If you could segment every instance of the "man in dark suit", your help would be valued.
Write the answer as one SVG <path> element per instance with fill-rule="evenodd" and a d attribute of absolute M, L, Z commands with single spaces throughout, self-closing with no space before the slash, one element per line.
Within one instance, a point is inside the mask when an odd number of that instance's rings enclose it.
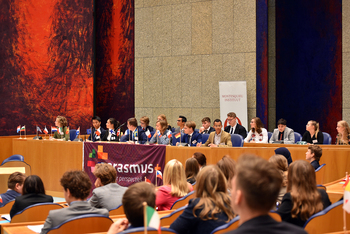
<path fill-rule="evenodd" d="M 132 142 L 140 143 L 143 144 L 147 141 L 147 137 L 145 133 L 145 131 L 140 131 L 140 129 L 138 127 L 137 119 L 135 118 L 129 118 L 127 121 L 127 128 L 128 128 L 125 133 L 125 138 L 126 136 L 127 141 Z"/>
<path fill-rule="evenodd" d="M 305 230 L 295 225 L 284 222 L 278 222 L 275 220 L 268 214 L 271 208 L 275 205 L 280 189 L 282 181 L 282 177 L 279 171 L 269 162 L 257 156 L 251 155 L 243 155 L 238 160 L 238 162 L 235 175 L 231 181 L 231 205 L 234 211 L 234 213 L 240 216 L 238 228 L 228 233 L 232 234 L 243 233 L 269 233 L 273 234 L 300 233 L 307 233 Z"/>
<path fill-rule="evenodd" d="M 68 208 L 53 210 L 50 211 L 48 216 L 41 231 L 41 234 L 45 234 L 51 229 L 61 224 L 67 220 L 75 217 L 87 214 L 99 214 L 108 217 L 109 213 L 107 209 L 103 208 L 99 209 L 91 206 L 86 200 L 90 193 L 92 185 L 90 180 L 88 176 L 85 172 L 81 171 L 66 171 L 60 181 L 61 184 L 64 189 L 64 194 L 66 201 L 69 205 Z"/>
<path fill-rule="evenodd" d="M 138 126 L 138 130 L 141 140 L 140 138 L 140 143 L 143 144 L 147 141 L 147 135 L 148 133 L 151 137 L 151 132 L 153 132 L 156 130 L 151 126 L 149 126 L 149 122 L 150 122 L 148 117 L 146 116 L 144 116 L 140 118 L 140 126 Z M 145 137 L 146 135 L 146 139 Z"/>
<path fill-rule="evenodd" d="M 98 116 L 94 116 L 92 119 L 92 123 L 94 128 L 93 128 L 91 133 L 88 139 L 89 140 L 94 142 L 97 141 L 101 141 L 101 139 L 105 137 L 104 136 L 105 134 L 109 134 L 101 127 L 101 118 Z"/>
<path fill-rule="evenodd" d="M 202 136 L 199 132 L 195 131 L 196 125 L 194 121 L 187 121 L 184 127 L 184 132 L 185 132 L 184 136 L 181 140 L 182 143 L 187 143 L 189 147 L 190 146 L 195 146 L 199 143 L 202 143 Z"/>
<path fill-rule="evenodd" d="M 23 192 L 23 185 L 25 178 L 26 178 L 24 174 L 20 172 L 15 172 L 11 174 L 8 179 L 8 190 L 4 193 L 0 195 L 0 207 L 2 207 L 6 205 L 8 203 L 13 200 L 18 196 L 20 196 Z"/>
<path fill-rule="evenodd" d="M 184 116 L 179 116 L 178 121 L 177 119 L 177 124 L 179 127 L 175 129 L 175 133 L 174 131 L 175 134 L 180 132 L 183 133 L 184 133 L 184 128 L 186 121 L 187 123 L 187 118 Z"/>
<path fill-rule="evenodd" d="M 224 131 L 229 133 L 232 134 L 238 134 L 242 136 L 244 140 L 247 136 L 247 132 L 245 128 L 241 125 L 237 123 L 237 118 L 235 113 L 233 112 L 229 112 L 227 115 L 227 119 L 229 123 L 229 125 L 225 127 Z"/>
<path fill-rule="evenodd" d="M 211 125 L 211 121 L 209 117 L 205 117 L 200 121 L 202 122 L 202 126 L 199 130 L 199 133 L 204 134 L 210 134 L 210 133 L 215 131 L 215 129 L 214 128 L 209 125 Z"/>

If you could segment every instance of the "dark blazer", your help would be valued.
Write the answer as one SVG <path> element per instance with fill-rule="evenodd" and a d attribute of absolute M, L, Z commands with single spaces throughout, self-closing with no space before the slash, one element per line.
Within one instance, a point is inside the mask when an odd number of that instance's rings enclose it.
<path fill-rule="evenodd" d="M 319 168 L 320 166 L 319 161 L 315 160 L 311 162 L 312 167 L 313 166 L 315 170 Z"/>
<path fill-rule="evenodd" d="M 101 139 L 103 141 L 112 141 L 119 142 L 120 140 L 120 136 L 117 136 L 117 131 L 119 130 L 115 129 L 114 128 L 114 132 L 115 133 L 111 134 L 110 140 L 108 140 L 109 132 L 111 130 L 107 129 L 106 132 Z"/>
<path fill-rule="evenodd" d="M 234 134 L 238 134 L 242 136 L 245 139 L 247 136 L 247 132 L 245 128 L 241 125 L 237 123 L 237 125 L 235 129 Z M 226 132 L 230 133 L 231 127 L 230 125 L 229 125 L 225 127 L 224 130 Z"/>
<path fill-rule="evenodd" d="M 62 128 L 63 130 L 63 134 L 58 133 L 58 131 L 55 131 L 54 134 L 53 138 L 54 137 L 56 139 L 65 139 L 67 142 L 70 138 L 70 134 L 68 134 L 70 133 L 66 134 L 67 128 L 67 126 L 66 126 Z"/>
<path fill-rule="evenodd" d="M 128 128 L 125 132 L 125 136 L 128 142 L 130 138 L 130 141 L 139 142 L 140 144 L 144 144 L 147 140 L 147 136 L 143 130 L 141 128 L 142 132 L 138 127 L 133 131 L 130 131 Z M 133 135 L 136 130 L 137 130 L 137 138 Z"/>
<path fill-rule="evenodd" d="M 99 137 L 96 133 L 97 130 L 94 127 L 92 130 L 92 134 L 91 133 L 88 139 L 89 140 L 90 140 L 94 141 L 93 142 L 102 140 L 103 139 L 105 134 L 107 134 L 108 137 L 108 132 L 101 127 L 100 128 L 101 133 Z M 92 135 L 92 139 L 91 139 L 91 135 Z"/>
<path fill-rule="evenodd" d="M 210 133 L 215 131 L 215 129 L 214 128 L 210 126 L 208 132 L 203 131 L 201 134 L 210 134 Z"/>
<path fill-rule="evenodd" d="M 6 205 L 8 203 L 16 198 L 16 197 L 21 195 L 21 194 L 11 189 L 10 189 L 5 192 L 7 193 L 0 194 L 0 199 L 1 197 L 0 203 L 0 207 L 2 207 Z"/>
<path fill-rule="evenodd" d="M 202 133 L 201 135 L 198 131 L 194 131 L 191 138 L 191 142 L 189 144 L 189 136 L 188 134 L 184 134 L 184 135 L 181 140 L 182 143 L 186 143 L 190 146 L 196 146 L 198 142 L 199 143 L 202 143 Z"/>
<path fill-rule="evenodd" d="M 143 144 L 147 142 L 147 137 L 146 133 L 148 129 L 150 133 L 155 131 L 153 127 L 149 126 L 146 127 L 144 131 L 141 126 L 138 126 L 138 139 L 141 144 Z"/>
<path fill-rule="evenodd" d="M 303 134 L 302 141 L 306 141 L 307 143 L 314 144 L 323 144 L 323 134 L 320 130 L 319 133 L 318 131 L 317 138 L 315 137 L 316 133 L 312 138 L 310 133 L 311 132 L 307 131 Z"/>
<path fill-rule="evenodd" d="M 28 194 L 16 197 L 15 200 L 14 204 L 10 212 L 10 216 L 11 218 L 17 213 L 21 211 L 27 207 L 31 205 L 32 205 L 40 203 L 53 202 L 53 197 L 48 195 L 43 194 L 39 194 L 31 193 L 29 194 Z"/>

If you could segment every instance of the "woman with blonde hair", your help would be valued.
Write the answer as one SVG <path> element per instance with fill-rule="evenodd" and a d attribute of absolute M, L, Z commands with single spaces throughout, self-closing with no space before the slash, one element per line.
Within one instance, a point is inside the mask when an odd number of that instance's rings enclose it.
<path fill-rule="evenodd" d="M 343 120 L 339 121 L 338 121 L 336 130 L 337 128 L 338 134 L 336 140 L 336 145 L 349 145 L 350 143 L 350 128 L 347 122 Z"/>
<path fill-rule="evenodd" d="M 163 181 L 163 186 L 159 187 L 156 196 L 156 206 L 158 207 L 158 211 L 163 210 L 169 210 L 175 201 L 182 197 L 186 195 L 194 189 L 191 184 L 187 182 L 186 178 L 185 171 L 181 162 L 175 159 L 169 161 L 166 165 L 164 170 Z"/>
<path fill-rule="evenodd" d="M 277 211 L 281 217 L 283 221 L 289 222 L 298 226 L 303 227 L 306 221 L 314 214 L 328 207 L 331 203 L 327 194 L 324 189 L 317 189 L 316 185 L 316 181 L 315 170 L 308 161 L 302 160 L 297 160 L 290 165 L 288 171 L 288 179 L 287 192 L 283 197 L 281 205 Z"/>
<path fill-rule="evenodd" d="M 281 174 L 283 179 L 279 195 L 278 196 L 277 201 L 280 205 L 281 204 L 283 196 L 285 195 L 287 188 L 288 178 L 287 180 L 288 172 L 288 162 L 286 158 L 282 155 L 276 154 L 278 155 L 274 155 L 269 158 L 269 162 L 273 164 L 278 170 Z"/>
<path fill-rule="evenodd" d="M 67 134 L 67 127 L 68 123 L 66 118 L 62 116 L 57 116 L 55 123 L 56 128 L 57 126 L 57 130 L 58 131 L 54 132 L 54 139 L 63 139 L 67 141 L 68 141 L 70 136 L 69 132 L 69 130 Z"/>
<path fill-rule="evenodd" d="M 311 120 L 307 123 L 306 128 L 306 132 L 303 134 L 302 141 L 306 141 L 309 144 L 323 144 L 323 134 L 319 129 L 319 123 L 313 120 Z"/>
<path fill-rule="evenodd" d="M 227 192 L 227 181 L 224 175 L 216 165 L 209 165 L 200 171 L 197 178 L 197 189 L 195 192 L 195 198 L 189 201 L 188 205 L 183 212 L 169 227 L 178 233 L 201 234 L 211 233 L 216 228 L 228 222 L 235 217 L 230 204 L 230 198 Z"/>
<path fill-rule="evenodd" d="M 268 143 L 268 134 L 266 129 L 265 129 L 263 124 L 260 118 L 258 117 L 253 117 L 250 123 L 251 127 L 251 129 L 248 134 L 246 138 L 244 140 L 245 142 L 264 143 Z"/>

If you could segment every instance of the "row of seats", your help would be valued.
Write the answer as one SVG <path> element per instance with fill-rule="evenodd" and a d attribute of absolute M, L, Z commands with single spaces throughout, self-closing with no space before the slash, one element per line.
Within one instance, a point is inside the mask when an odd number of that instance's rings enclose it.
<path fill-rule="evenodd" d="M 321 132 L 323 133 L 323 137 L 324 139 L 323 144 L 328 145 L 330 145 L 332 141 L 332 137 L 330 136 L 331 135 L 325 132 Z M 302 135 L 300 133 L 296 132 L 294 132 L 295 139 L 295 143 L 300 142 L 298 141 L 302 141 Z M 268 141 L 269 141 L 272 135 L 272 132 L 268 132 Z"/>

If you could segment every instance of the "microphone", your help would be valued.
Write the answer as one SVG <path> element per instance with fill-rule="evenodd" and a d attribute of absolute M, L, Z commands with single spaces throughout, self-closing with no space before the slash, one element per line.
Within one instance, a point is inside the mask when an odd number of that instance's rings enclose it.
<path fill-rule="evenodd" d="M 118 130 L 119 129 L 127 123 L 125 122 L 116 129 Z"/>

